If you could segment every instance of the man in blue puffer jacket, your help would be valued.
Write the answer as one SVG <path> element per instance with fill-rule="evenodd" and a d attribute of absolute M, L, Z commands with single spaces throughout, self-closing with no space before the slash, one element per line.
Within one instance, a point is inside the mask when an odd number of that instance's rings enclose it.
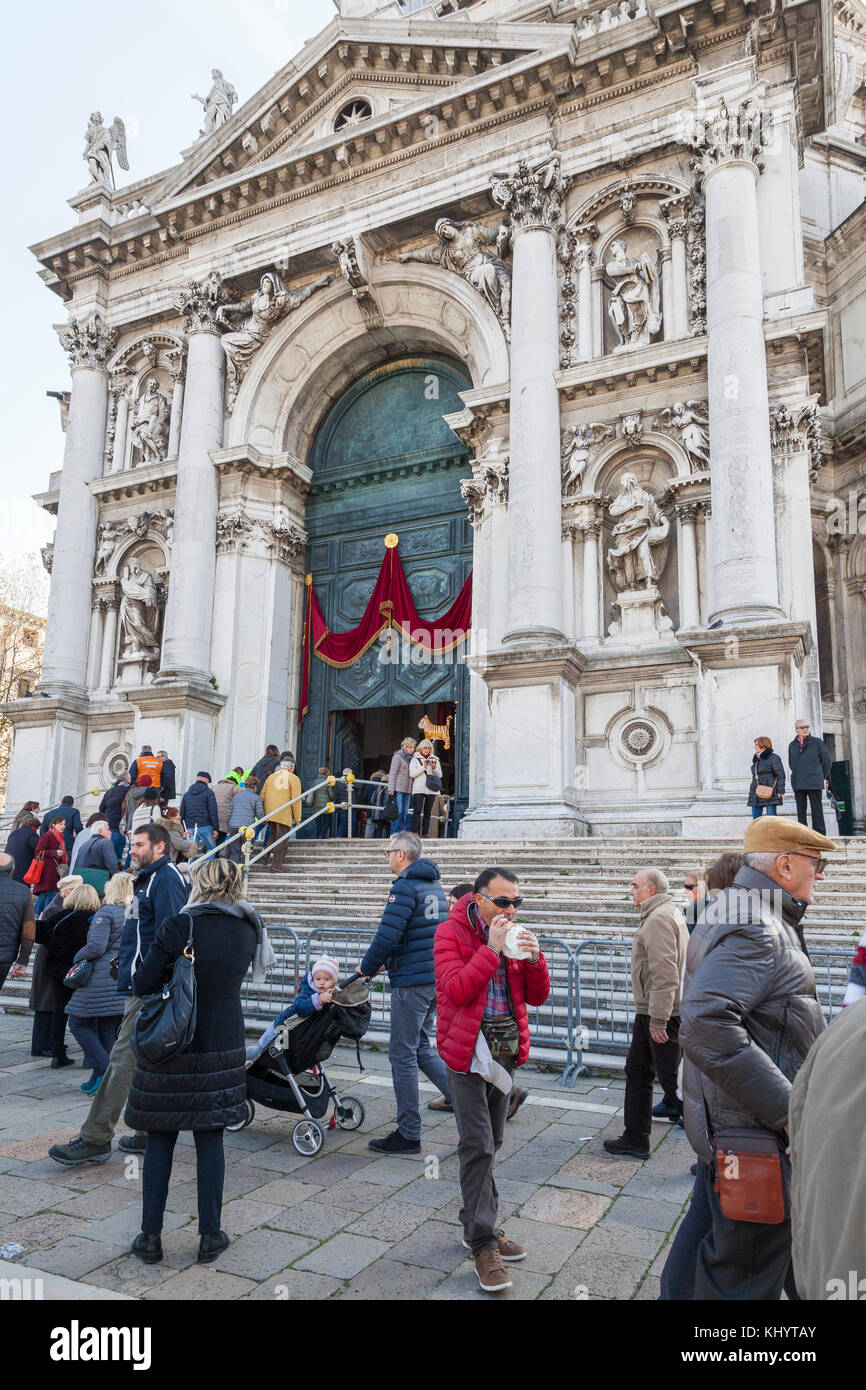
<path fill-rule="evenodd" d="M 419 1068 L 439 1088 L 449 1106 L 451 1100 L 447 1069 L 430 1041 L 436 1006 L 433 948 L 436 927 L 448 918 L 448 908 L 437 865 L 432 860 L 420 858 L 423 841 L 415 834 L 404 830 L 390 839 L 387 854 L 389 867 L 395 877 L 378 930 L 357 971 L 370 978 L 385 965 L 391 980 L 390 1060 L 397 1107 L 397 1128 L 385 1138 L 371 1140 L 368 1147 L 381 1153 L 420 1153 Z"/>

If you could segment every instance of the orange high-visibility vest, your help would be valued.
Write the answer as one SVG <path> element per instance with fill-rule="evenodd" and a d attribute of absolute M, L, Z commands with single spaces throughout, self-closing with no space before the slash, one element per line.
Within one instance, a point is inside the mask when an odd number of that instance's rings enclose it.
<path fill-rule="evenodd" d="M 156 788 L 160 788 L 161 782 L 161 773 L 163 765 L 163 759 L 153 756 L 139 756 L 136 761 L 139 779 L 143 773 L 151 776 L 151 785 Z"/>

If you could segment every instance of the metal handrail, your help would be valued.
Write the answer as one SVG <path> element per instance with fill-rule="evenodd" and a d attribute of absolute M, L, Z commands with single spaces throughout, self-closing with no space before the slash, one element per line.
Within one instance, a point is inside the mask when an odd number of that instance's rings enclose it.
<path fill-rule="evenodd" d="M 221 854 L 226 846 L 242 838 L 248 843 L 254 838 L 255 832 L 253 826 L 243 827 L 211 850 L 207 851 L 195 859 L 197 864 L 204 860 Z M 260 826 L 269 821 L 281 811 L 301 800 L 311 792 L 327 784 L 327 778 L 301 793 L 254 822 L 254 826 Z M 199 827 L 195 826 L 192 838 Z M 254 831 L 248 835 L 247 831 Z M 275 840 L 275 844 L 280 842 Z"/>

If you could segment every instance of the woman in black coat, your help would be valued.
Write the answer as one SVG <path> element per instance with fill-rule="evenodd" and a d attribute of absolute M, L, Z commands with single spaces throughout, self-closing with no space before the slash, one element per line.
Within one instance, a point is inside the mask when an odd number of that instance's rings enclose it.
<path fill-rule="evenodd" d="M 39 822 L 31 816 L 11 831 L 4 850 L 14 859 L 13 879 L 19 882 L 24 882 L 24 875 L 30 867 L 39 838 L 38 828 Z"/>
<path fill-rule="evenodd" d="M 225 1163 L 222 1130 L 243 1117 L 245 1105 L 245 1033 L 240 988 L 262 935 L 262 920 L 243 899 L 240 867 L 225 858 L 213 858 L 192 869 L 193 887 L 186 910 L 163 922 L 148 953 L 132 978 L 133 991 L 141 997 L 161 989 L 187 944 L 192 921 L 197 1010 L 195 1032 L 191 1045 L 161 1065 L 136 1065 L 125 1114 L 127 1123 L 148 1136 L 143 1169 L 142 1230 L 131 1248 L 146 1264 L 162 1260 L 161 1232 L 175 1146 L 180 1130 L 191 1130 L 195 1141 L 200 1242 L 198 1262 L 210 1263 L 227 1247 L 230 1238 L 220 1229 Z"/>
<path fill-rule="evenodd" d="M 45 978 L 51 992 L 52 1012 L 51 1036 L 52 1058 L 51 1067 L 57 1068 L 75 1064 L 66 1052 L 65 1039 L 67 1016 L 65 1010 L 71 996 L 63 981 L 77 954 L 86 943 L 91 918 L 100 905 L 99 894 L 90 886 L 79 882 L 64 896 L 63 909 L 47 931 L 44 918 L 37 922 L 36 939 L 46 947 Z"/>
<path fill-rule="evenodd" d="M 778 806 L 782 804 L 785 787 L 785 771 L 780 758 L 773 750 L 771 740 L 764 735 L 754 740 L 755 752 L 751 763 L 752 778 L 747 803 L 752 809 L 752 819 L 758 818 L 765 812 L 770 815 L 776 815 Z M 773 794 L 769 799 L 758 798 L 756 788 L 759 785 L 772 788 Z"/>

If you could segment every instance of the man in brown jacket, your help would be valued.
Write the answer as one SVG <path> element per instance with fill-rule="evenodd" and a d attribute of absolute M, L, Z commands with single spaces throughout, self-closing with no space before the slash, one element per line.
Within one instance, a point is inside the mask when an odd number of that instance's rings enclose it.
<path fill-rule="evenodd" d="M 652 1119 L 652 1084 L 655 1077 L 663 1089 L 666 1112 L 680 1117 L 683 1105 L 677 1091 L 677 1075 L 680 1059 L 679 1038 L 681 984 L 689 938 L 684 917 L 671 896 L 667 877 L 657 868 L 643 868 L 635 873 L 629 894 L 640 911 L 642 920 L 632 947 L 631 969 L 634 1016 L 631 1043 L 626 1063 L 626 1088 L 624 1106 L 624 1133 L 620 1138 L 604 1141 L 604 1149 L 613 1156 L 645 1159 L 649 1156 Z"/>

